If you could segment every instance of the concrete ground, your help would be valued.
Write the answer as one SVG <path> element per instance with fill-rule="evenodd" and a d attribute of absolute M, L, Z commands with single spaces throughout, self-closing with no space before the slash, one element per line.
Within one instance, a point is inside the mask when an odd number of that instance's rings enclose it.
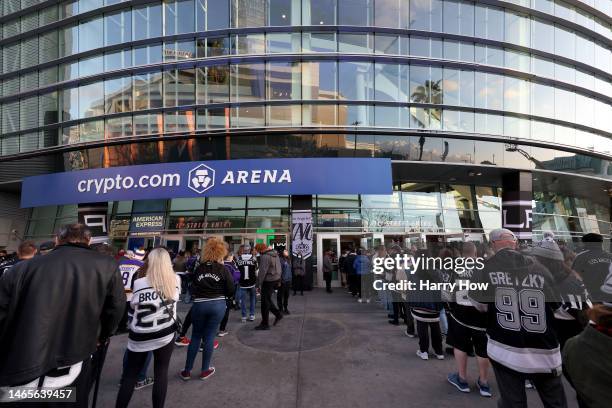
<path fill-rule="evenodd" d="M 171 361 L 166 407 L 192 407 L 197 406 L 218 407 L 247 406 L 251 408 L 322 407 L 444 407 L 461 408 L 496 407 L 497 386 L 492 375 L 493 398 L 481 398 L 475 388 L 468 394 L 460 393 L 446 381 L 447 374 L 454 370 L 454 359 L 448 356 L 444 361 L 433 360 L 423 361 L 416 357 L 417 340 L 405 336 L 402 328 L 387 324 L 386 312 L 378 303 L 360 304 L 338 287 L 332 295 L 318 289 L 301 296 L 291 296 L 288 303 L 291 314 L 270 331 L 261 332 L 252 330 L 256 323 L 240 323 L 240 312 L 232 311 L 228 327 L 229 335 L 218 339 L 221 344 L 213 356 L 213 364 L 217 370 L 216 374 L 204 383 L 197 378 L 198 370 L 194 369 L 192 381 L 184 382 L 177 375 L 185 364 L 186 348 L 176 348 Z M 98 407 L 113 407 L 118 389 L 117 385 L 121 372 L 121 362 L 127 340 L 127 334 L 112 339 L 101 381 Z M 135 391 L 130 407 L 151 407 L 151 388 Z M 527 390 L 530 407 L 542 407 L 535 391 Z M 470 358 L 468 371 L 472 385 L 477 375 L 476 361 Z M 575 395 L 571 387 L 565 386 L 570 407 L 576 407 Z M 189 306 L 181 304 L 180 311 L 183 315 Z M 200 367 L 202 359 L 198 356 L 195 367 Z"/>

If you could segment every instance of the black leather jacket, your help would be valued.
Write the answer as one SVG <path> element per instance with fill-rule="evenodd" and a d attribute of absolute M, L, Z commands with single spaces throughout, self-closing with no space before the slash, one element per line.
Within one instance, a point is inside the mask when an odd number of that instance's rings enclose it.
<path fill-rule="evenodd" d="M 123 314 L 126 302 L 122 281 L 115 260 L 81 245 L 66 244 L 59 246 L 48 254 L 19 263 L 5 273 L 0 282 L 0 386 L 18 385 L 39 377 L 58 367 L 71 365 L 84 360 L 96 351 L 97 339 L 106 339 L 114 333 Z"/>

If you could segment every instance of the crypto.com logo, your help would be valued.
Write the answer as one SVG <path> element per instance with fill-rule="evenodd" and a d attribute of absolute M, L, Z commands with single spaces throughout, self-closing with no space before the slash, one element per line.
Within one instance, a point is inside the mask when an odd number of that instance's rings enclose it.
<path fill-rule="evenodd" d="M 197 193 L 201 194 L 208 190 L 214 186 L 215 176 L 215 170 L 203 164 L 201 164 L 189 171 L 188 187 Z"/>

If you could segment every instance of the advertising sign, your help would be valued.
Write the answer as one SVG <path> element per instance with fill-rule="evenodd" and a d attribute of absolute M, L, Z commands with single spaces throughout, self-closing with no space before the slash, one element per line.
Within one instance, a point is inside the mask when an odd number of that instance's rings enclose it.
<path fill-rule="evenodd" d="M 391 160 L 381 158 L 305 158 L 301 159 L 261 159 L 166 163 L 107 168 L 49 174 L 24 178 L 22 186 L 21 206 L 25 208 L 39 206 L 114 201 L 175 198 L 181 197 L 320 194 L 392 194 Z"/>
<path fill-rule="evenodd" d="M 291 234 L 292 242 L 292 253 L 295 257 L 301 254 L 304 259 L 308 258 L 312 255 L 313 241 L 312 214 L 312 210 L 294 210 L 292 213 L 292 230 Z"/>

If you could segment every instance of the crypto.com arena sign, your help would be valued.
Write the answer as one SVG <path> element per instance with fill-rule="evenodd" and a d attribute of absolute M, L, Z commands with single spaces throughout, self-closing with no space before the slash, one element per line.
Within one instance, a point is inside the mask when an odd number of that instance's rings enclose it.
<path fill-rule="evenodd" d="M 21 207 L 28 207 L 95 202 L 213 196 L 343 194 L 392 194 L 391 160 L 382 158 L 304 158 L 300 159 L 261 159 L 166 163 L 107 168 L 49 174 L 24 178 L 22 186 Z"/>

